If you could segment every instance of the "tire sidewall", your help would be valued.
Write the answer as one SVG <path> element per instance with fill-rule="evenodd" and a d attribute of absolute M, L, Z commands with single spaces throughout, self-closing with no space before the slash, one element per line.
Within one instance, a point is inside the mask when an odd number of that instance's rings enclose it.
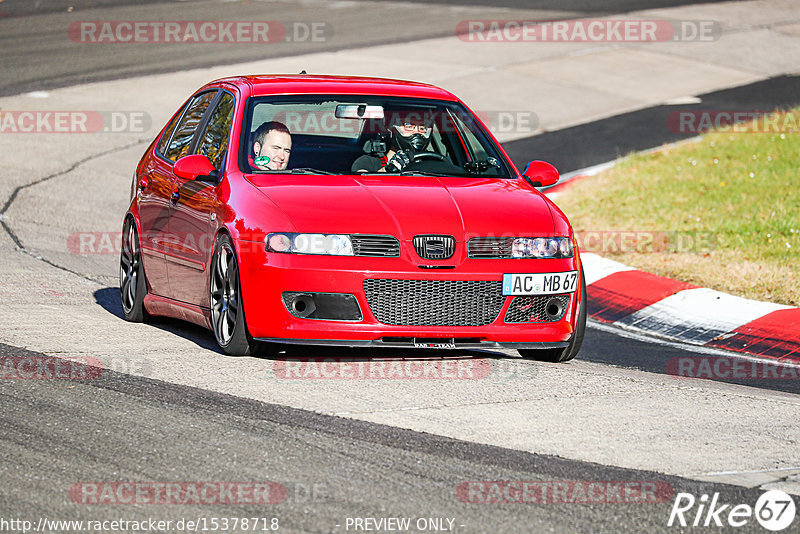
<path fill-rule="evenodd" d="M 226 245 L 230 248 L 237 270 L 237 290 L 238 305 L 233 334 L 227 344 L 223 343 L 219 336 L 213 321 L 213 312 L 210 311 L 212 331 L 218 346 L 225 353 L 229 355 L 248 355 L 252 353 L 252 341 L 247 329 L 244 309 L 240 265 L 237 255 L 236 249 L 229 235 L 222 233 L 216 239 L 212 258 L 208 285 L 209 299 L 209 305 L 212 304 L 211 296 L 214 273 L 220 258 L 220 250 Z"/>
<path fill-rule="evenodd" d="M 127 311 L 125 310 L 124 301 L 121 291 L 122 287 L 120 285 L 120 302 L 122 309 L 124 319 L 131 322 L 143 322 L 149 317 L 144 307 L 144 299 L 147 293 L 147 287 L 146 278 L 141 250 L 141 243 L 139 239 L 139 232 L 135 221 L 132 217 L 128 217 L 123 225 L 123 240 L 125 239 L 130 226 L 133 228 L 133 237 L 137 242 L 137 247 L 139 251 L 139 263 L 137 269 L 137 277 L 134 300 L 132 308 Z"/>
<path fill-rule="evenodd" d="M 587 315 L 587 295 L 585 276 L 581 270 L 582 283 L 581 292 L 581 298 L 578 311 L 576 317 L 575 328 L 569 342 L 568 346 L 562 349 L 519 349 L 518 351 L 523 358 L 529 358 L 541 361 L 556 363 L 566 362 L 572 360 L 579 352 L 584 338 Z"/>
<path fill-rule="evenodd" d="M 582 282 L 580 306 L 576 318 L 575 329 L 570 344 L 564 352 L 563 357 L 559 361 L 563 362 L 571 360 L 577 355 L 581 348 L 585 332 L 587 317 L 587 299 L 588 297 L 584 273 L 581 271 Z"/>

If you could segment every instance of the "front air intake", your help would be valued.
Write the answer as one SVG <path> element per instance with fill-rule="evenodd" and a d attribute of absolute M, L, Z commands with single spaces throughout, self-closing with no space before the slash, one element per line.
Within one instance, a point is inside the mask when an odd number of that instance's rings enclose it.
<path fill-rule="evenodd" d="M 366 279 L 363 285 L 368 304 L 374 316 L 382 323 L 392 325 L 467 326 L 489 325 L 496 320 L 506 299 L 502 294 L 502 281 L 411 280 L 381 279 Z"/>

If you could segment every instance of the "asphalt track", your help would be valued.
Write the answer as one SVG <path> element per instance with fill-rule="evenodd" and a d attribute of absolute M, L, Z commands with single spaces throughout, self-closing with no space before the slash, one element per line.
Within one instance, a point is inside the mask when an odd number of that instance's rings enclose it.
<path fill-rule="evenodd" d="M 679 492 L 711 495 L 718 492 L 723 503 L 755 502 L 760 492 L 735 486 L 694 481 L 651 472 L 622 469 L 471 443 L 389 426 L 354 421 L 108 371 L 95 380 L 63 380 L 0 381 L 3 410 L 0 414 L 0 474 L 5 483 L 0 498 L 2 518 L 90 521 L 116 520 L 141 521 L 152 517 L 162 520 L 251 517 L 279 518 L 280 532 L 346 532 L 348 517 L 450 518 L 456 532 L 665 532 L 673 495 Z M 69 492 L 73 484 L 106 481 L 204 482 L 237 481 L 276 482 L 286 488 L 286 499 L 277 504 L 167 504 L 133 507 L 122 504 L 98 504 Z M 535 503 L 474 503 L 457 490 L 463 482 L 485 481 L 612 481 L 634 487 L 643 482 L 656 485 L 655 502 Z M 39 354 L 0 344 L 0 356 L 45 357 Z M 741 532 L 759 531 L 753 524 Z"/>
<path fill-rule="evenodd" d="M 444 5 L 460 7 L 479 6 L 489 8 L 516 7 L 547 10 L 565 9 L 585 14 L 604 14 L 621 13 L 655 7 L 670 7 L 701 3 L 709 3 L 718 0 L 710 0 L 706 2 L 693 2 L 686 0 L 611 0 L 600 3 L 589 0 L 470 0 L 466 1 L 452 0 L 424 0 L 425 5 Z M 175 4 L 174 0 L 50 0 L 46 2 L 33 2 L 26 0 L 5 0 L 2 16 L 16 16 L 64 12 L 70 9 L 76 10 L 128 6 L 152 6 L 158 4 Z M 184 7 L 188 2 L 197 2 L 203 0 L 183 0 Z"/>
<path fill-rule="evenodd" d="M 462 532 L 577 532 L 665 531 L 670 504 L 468 504 L 458 500 L 456 487 L 468 480 L 664 481 L 676 492 L 721 493 L 721 502 L 753 504 L 760 491 L 669 476 L 649 470 L 613 467 L 613 458 L 596 464 L 518 449 L 511 435 L 506 448 L 436 435 L 435 410 L 445 411 L 450 390 L 435 387 L 414 391 L 351 387 L 342 397 L 429 396 L 430 406 L 414 406 L 434 422 L 424 431 L 409 430 L 405 423 L 383 424 L 358 419 L 358 411 L 339 398 L 341 418 L 323 408 L 299 409 L 296 395 L 336 399 L 339 391 L 318 383 L 318 391 L 289 391 L 284 402 L 256 396 L 245 385 L 192 388 L 175 378 L 162 379 L 105 370 L 98 379 L 88 381 L 0 380 L 0 453 L 6 460 L 1 464 L 0 515 L 4 518 L 108 519 L 265 516 L 264 508 L 250 505 L 222 506 L 92 506 L 73 503 L 67 492 L 76 481 L 277 481 L 289 489 L 286 501 L 267 510 L 289 532 L 343 532 L 347 517 L 451 517 Z M 9 17 L 0 21 L 4 41 L 2 95 L 69 84 L 248 59 L 252 51 L 215 50 L 216 57 L 169 58 L 169 50 L 124 50 L 114 55 L 58 50 L 43 58 L 42 50 L 50 50 L 46 34 L 35 46 L 5 30 L 44 22 L 63 32 L 65 17 L 52 3 L 44 13 L 34 3 L 5 1 L 0 6 Z M 684 347 L 651 340 L 635 340 L 607 330 L 590 328 L 579 362 L 562 367 L 527 366 L 515 359 L 511 364 L 534 373 L 523 385 L 544 390 L 554 406 L 568 396 L 587 411 L 594 396 L 599 400 L 615 387 L 602 382 L 628 382 L 657 396 L 668 359 L 691 353 Z M 669 108 L 653 108 L 508 144 L 513 155 L 546 152 L 566 171 L 612 159 L 618 154 L 659 145 L 665 135 L 616 135 L 662 118 Z M 145 361 L 172 360 L 168 347 L 174 345 L 205 357 L 198 367 L 192 358 L 175 359 L 185 375 L 207 371 L 214 378 L 241 382 L 244 368 L 273 365 L 268 361 L 233 362 L 216 353 L 209 333 L 174 320 L 143 327 L 163 353 L 145 353 Z M 789 420 L 795 418 L 798 381 L 757 381 L 740 386 L 724 384 L 685 385 L 713 405 L 716 395 L 749 398 L 754 406 L 767 397 L 787 406 Z M 797 78 L 785 77 L 702 97 L 718 106 L 779 106 L 796 104 Z M 176 3 L 101 2 L 68 2 L 83 19 L 171 19 Z M 343 21 L 350 9 L 374 18 L 361 18 L 352 45 L 387 42 L 378 7 L 343 5 Z M 65 310 L 65 331 L 83 322 L 76 290 L 61 288 L 67 296 L 41 296 L 30 289 L 30 301 Z M 94 292 L 92 305 L 104 312 L 103 325 L 118 325 L 120 312 L 116 289 L 110 285 Z M 526 7 L 565 17 L 599 13 L 587 3 L 536 3 Z M 127 325 L 119 325 L 119 334 L 109 330 L 99 335 L 121 353 L 131 349 Z M 439 34 L 413 12 L 404 40 Z M 19 270 L 49 270 L 42 261 L 88 276 L 53 257 L 19 261 Z M 616 2 L 604 4 L 601 14 L 656 6 L 652 2 Z M 197 4 L 190 18 L 200 20 L 214 15 L 207 2 L 183 2 L 180 9 Z M 569 421 L 556 419 L 554 426 L 564 426 L 565 435 L 541 435 L 541 446 L 568 439 Z M 41 357 L 17 347 L 0 344 L 0 356 Z M 496 360 L 509 355 L 470 353 L 466 357 Z M 63 192 L 57 177 L 38 188 Z M 46 352 L 76 355 L 67 343 Z M 494 398 L 469 399 L 475 409 Z M 12 208 L 16 193 L 5 201 L 3 212 Z M 476 8 L 490 10 L 498 4 L 476 3 Z M 240 4 L 233 4 L 229 18 L 236 19 Z M 499 384 L 497 394 L 504 396 L 510 384 Z M 248 3 L 248 14 L 260 9 L 259 3 Z M 621 426 L 612 409 L 603 414 Z M 331 351 L 301 353 L 329 357 Z M 315 496 L 307 492 L 316 484 L 320 492 Z M 593 140 L 593 150 L 586 153 L 587 140 Z M 357 352 L 361 357 L 374 358 L 374 353 Z M 73 287 L 90 284 L 85 277 Z M 634 447 L 621 440 L 619 447 Z M 450 3 L 438 2 L 430 10 Z"/>
<path fill-rule="evenodd" d="M 685 0 L 619 0 L 596 2 L 589 0 L 547 1 L 478 0 L 467 2 L 447 0 L 426 1 L 399 11 L 387 9 L 385 3 L 370 1 L 336 2 L 332 8 L 323 7 L 321 2 L 265 2 L 251 1 L 219 3 L 205 0 L 191 0 L 182 2 L 115 0 L 49 0 L 45 2 L 25 0 L 6 0 L 0 4 L 0 62 L 3 66 L 3 75 L 0 81 L 0 96 L 111 79 L 277 57 L 417 40 L 427 38 L 453 35 L 458 22 L 465 19 L 496 18 L 546 20 L 599 16 L 652 8 L 677 6 L 698 3 Z M 277 21 L 289 25 L 297 22 L 303 24 L 320 23 L 325 25 L 324 39 L 317 42 L 293 39 L 290 31 L 286 41 L 263 46 L 248 44 L 197 44 L 188 55 L 182 44 L 152 43 L 144 47 L 134 44 L 118 43 L 110 55 L 105 47 L 83 42 L 64 42 L 70 24 L 81 21 L 154 21 L 188 20 L 203 21 L 220 19 L 228 21 Z"/>

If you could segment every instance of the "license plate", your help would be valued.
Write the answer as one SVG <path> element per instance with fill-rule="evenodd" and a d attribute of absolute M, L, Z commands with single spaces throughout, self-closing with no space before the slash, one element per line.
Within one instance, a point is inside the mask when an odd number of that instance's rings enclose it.
<path fill-rule="evenodd" d="M 503 295 L 541 295 L 571 293 L 577 289 L 578 281 L 578 271 L 568 271 L 570 272 L 548 273 L 510 274 L 503 274 Z"/>

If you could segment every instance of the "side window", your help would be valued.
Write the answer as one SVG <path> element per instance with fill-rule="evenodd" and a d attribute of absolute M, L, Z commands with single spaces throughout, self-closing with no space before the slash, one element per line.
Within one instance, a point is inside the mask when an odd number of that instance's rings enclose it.
<path fill-rule="evenodd" d="M 216 169 L 220 169 L 228 146 L 228 142 L 234 107 L 234 97 L 228 93 L 224 93 L 219 103 L 212 113 L 205 130 L 200 138 L 199 148 L 197 153 L 207 156 Z"/>
<path fill-rule="evenodd" d="M 159 141 L 157 148 L 157 153 L 161 155 L 165 155 L 166 153 L 167 145 L 178 122 L 181 118 L 186 106 L 183 106 L 175 115 L 170 122 L 164 131 L 163 135 Z"/>
<path fill-rule="evenodd" d="M 174 162 L 188 153 L 195 130 L 201 121 L 204 114 L 215 95 L 217 91 L 211 91 L 198 96 L 191 102 L 178 127 L 170 143 L 165 157 Z"/>

